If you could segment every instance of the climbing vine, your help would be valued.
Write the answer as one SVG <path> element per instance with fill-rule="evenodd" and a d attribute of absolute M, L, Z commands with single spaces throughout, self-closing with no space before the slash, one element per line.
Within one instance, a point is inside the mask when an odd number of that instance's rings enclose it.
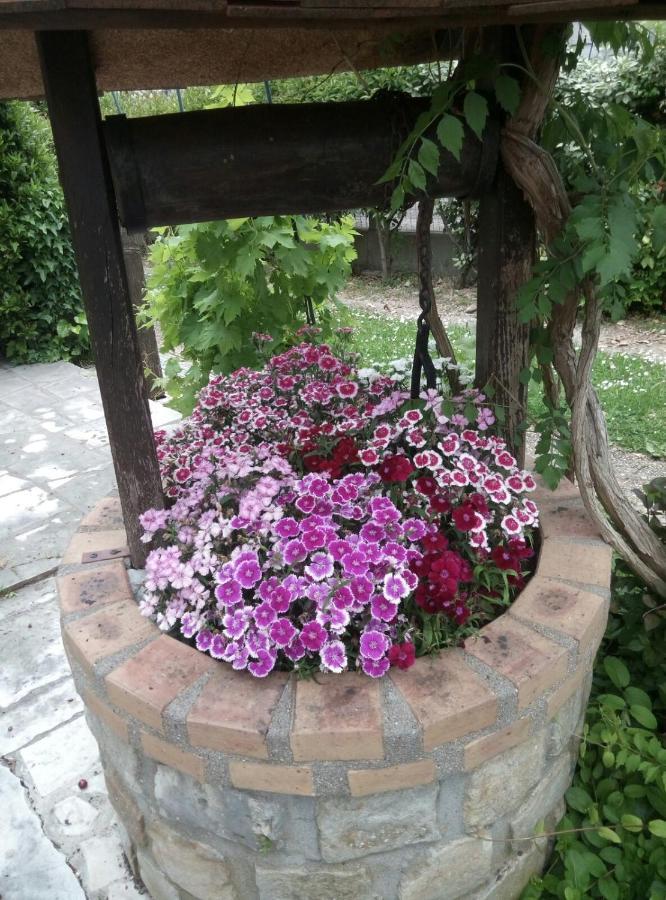
<path fill-rule="evenodd" d="M 601 316 L 618 311 L 642 244 L 638 238 L 639 218 L 646 220 L 645 195 L 634 188 L 638 179 L 653 184 L 654 205 L 647 213 L 654 253 L 666 254 L 666 205 L 663 200 L 666 147 L 663 131 L 613 103 L 594 110 L 582 121 L 570 110 L 552 103 L 553 88 L 562 63 L 571 70 L 583 50 L 583 41 L 567 46 L 564 28 L 533 31 L 527 47 L 521 29 L 516 30 L 522 59 L 502 61 L 475 52 L 473 41 L 452 76 L 434 91 L 429 109 L 421 115 L 384 177 L 395 182 L 392 199 L 394 208 L 428 191 L 428 177 L 436 173 L 443 152 L 459 159 L 467 126 L 481 140 L 492 104 L 504 112 L 500 151 L 503 165 L 533 209 L 541 240 L 541 251 L 532 276 L 517 294 L 517 318 L 531 327 L 530 363 L 520 380 L 537 382 L 543 386 L 547 411 L 541 422 L 535 467 L 552 487 L 569 471 L 576 475 L 585 505 L 605 537 L 655 592 L 666 596 L 666 555 L 663 547 L 622 490 L 612 470 L 603 412 L 590 383 L 590 371 L 597 350 Z M 588 27 L 593 40 L 617 50 L 630 49 L 646 60 L 653 51 L 652 37 L 644 27 L 630 23 L 604 23 Z M 550 106 L 550 138 L 571 143 L 577 162 L 566 186 L 547 148 L 537 143 L 537 136 Z M 583 317 L 581 349 L 575 348 L 573 336 L 579 311 Z"/>

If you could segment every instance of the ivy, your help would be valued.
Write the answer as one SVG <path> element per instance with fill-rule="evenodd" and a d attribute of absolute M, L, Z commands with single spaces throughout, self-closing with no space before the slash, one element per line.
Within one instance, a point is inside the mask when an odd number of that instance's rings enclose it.
<path fill-rule="evenodd" d="M 27 103 L 0 103 L 0 300 L 0 355 L 20 363 L 46 362 L 61 359 L 81 360 L 89 357 L 88 327 L 83 310 L 64 202 L 58 179 L 49 125 L 44 116 Z"/>

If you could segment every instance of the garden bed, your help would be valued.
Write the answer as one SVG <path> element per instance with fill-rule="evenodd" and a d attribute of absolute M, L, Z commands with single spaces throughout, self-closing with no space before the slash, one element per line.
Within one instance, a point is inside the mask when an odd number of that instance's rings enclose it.
<path fill-rule="evenodd" d="M 101 559 L 126 544 L 118 501 L 106 498 L 84 519 L 63 560 L 59 583 L 64 642 L 91 727 L 99 743 L 109 794 L 126 832 L 128 858 L 154 898 L 228 898 L 232 900 L 364 900 L 517 897 L 530 875 L 543 867 L 547 840 L 524 840 L 560 818 L 563 795 L 570 783 L 594 659 L 607 619 L 611 553 L 588 522 L 575 489 L 568 485 L 553 493 L 538 488 L 542 545 L 536 573 L 511 608 L 458 649 L 418 659 L 410 669 L 372 680 L 354 672 L 303 679 L 278 671 L 261 680 L 228 667 L 165 634 L 139 614 L 127 570 L 121 559 Z"/>

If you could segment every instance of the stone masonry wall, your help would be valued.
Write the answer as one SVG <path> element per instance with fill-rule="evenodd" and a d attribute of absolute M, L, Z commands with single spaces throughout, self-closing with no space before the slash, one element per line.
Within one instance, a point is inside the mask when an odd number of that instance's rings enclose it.
<path fill-rule="evenodd" d="M 125 539 L 118 501 L 107 497 L 82 523 L 63 560 L 59 581 L 64 642 L 91 727 L 99 743 L 109 794 L 125 829 L 127 856 L 155 900 L 513 900 L 546 859 L 546 838 L 532 839 L 539 824 L 555 825 L 563 810 L 562 797 L 571 780 L 594 659 L 607 619 L 611 553 L 587 520 L 576 490 L 569 485 L 552 494 L 540 488 L 542 546 L 537 573 L 511 608 L 460 649 L 447 651 L 377 681 L 352 673 L 301 681 L 278 672 L 261 681 L 235 671 L 163 633 L 139 615 L 123 558 Z"/>

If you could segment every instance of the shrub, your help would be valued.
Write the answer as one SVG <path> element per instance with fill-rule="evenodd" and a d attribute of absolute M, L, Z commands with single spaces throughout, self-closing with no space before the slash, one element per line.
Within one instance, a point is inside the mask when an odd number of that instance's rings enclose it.
<path fill-rule="evenodd" d="M 355 253 L 353 246 L 353 220 L 346 218 L 330 223 L 300 216 L 219 221 L 162 230 L 151 250 L 152 271 L 148 281 L 147 303 L 144 318 L 161 326 L 166 351 L 179 348 L 192 367 L 183 375 L 174 359 L 166 368 L 166 388 L 180 411 L 191 412 L 196 392 L 207 382 L 210 372 L 227 373 L 242 366 L 257 366 L 261 358 L 252 333 L 270 334 L 272 350 L 279 352 L 288 345 L 295 331 L 307 321 L 308 308 L 314 309 L 324 337 L 331 333 L 331 300 L 348 278 Z"/>
<path fill-rule="evenodd" d="M 158 451 L 167 495 L 175 501 L 169 510 L 148 510 L 142 517 L 146 540 L 157 543 L 147 559 L 143 614 L 155 617 L 163 630 L 175 628 L 202 651 L 262 678 L 275 668 L 336 672 L 358 668 L 371 677 L 381 677 L 391 664 L 407 669 L 417 656 L 454 643 L 502 609 L 523 581 L 522 570 L 532 552 L 528 542 L 537 518 L 537 507 L 525 495 L 536 487 L 533 477 L 518 469 L 504 442 L 487 431 L 495 420 L 482 395 L 472 390 L 447 401 L 436 389 L 411 402 L 402 381 L 371 371 L 359 372 L 327 346 L 304 343 L 270 359 L 261 371 L 241 370 L 230 376 L 215 376 L 201 393 L 193 416 L 171 436 L 158 435 Z"/>
<path fill-rule="evenodd" d="M 48 123 L 40 113 L 24 102 L 0 103 L 0 257 L 0 352 L 9 359 L 24 363 L 62 359 L 82 359 L 89 355 L 88 329 L 82 307 L 74 257 L 61 189 L 59 185 Z"/>
<path fill-rule="evenodd" d="M 559 835 L 544 877 L 535 878 L 522 895 L 522 900 L 605 898 L 609 900 L 661 900 L 666 894 L 666 751 L 663 738 L 666 715 L 666 662 L 663 652 L 666 640 L 666 616 L 623 563 L 618 563 L 614 576 L 611 616 L 595 669 L 592 694 L 583 731 L 579 764 L 572 788 L 567 793 L 568 812 L 558 826 Z"/>

